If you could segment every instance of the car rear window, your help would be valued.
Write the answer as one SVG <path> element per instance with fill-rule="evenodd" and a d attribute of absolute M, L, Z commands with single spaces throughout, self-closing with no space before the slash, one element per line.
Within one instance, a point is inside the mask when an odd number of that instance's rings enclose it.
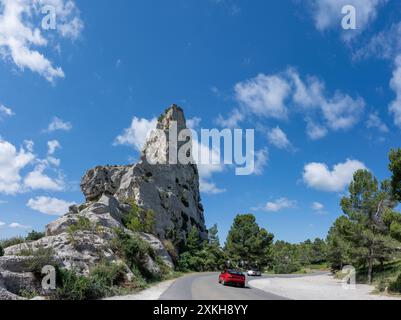
<path fill-rule="evenodd" d="M 237 271 L 233 270 L 227 270 L 228 273 L 234 275 L 242 275 L 242 272 Z"/>

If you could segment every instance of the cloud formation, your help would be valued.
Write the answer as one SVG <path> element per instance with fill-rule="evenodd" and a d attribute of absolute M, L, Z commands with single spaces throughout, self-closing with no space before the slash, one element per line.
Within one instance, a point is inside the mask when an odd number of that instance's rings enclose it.
<path fill-rule="evenodd" d="M 309 0 L 311 10 L 315 24 L 316 29 L 320 31 L 325 31 L 330 29 L 341 30 L 341 22 L 344 16 L 342 13 L 342 8 L 347 5 L 352 5 L 356 10 L 357 29 L 351 31 L 347 29 L 347 33 L 343 32 L 343 36 L 347 39 L 364 31 L 369 24 L 374 21 L 377 16 L 379 8 L 388 2 L 388 0 Z"/>
<path fill-rule="evenodd" d="M 50 133 L 56 131 L 70 131 L 72 128 L 72 124 L 69 122 L 67 122 L 55 116 L 48 126 L 47 131 L 48 132 Z"/>
<path fill-rule="evenodd" d="M 267 136 L 269 143 L 280 149 L 287 149 L 287 150 L 292 148 L 292 145 L 288 138 L 286 134 L 281 128 L 277 126 L 277 127 L 272 129 L 268 131 Z"/>
<path fill-rule="evenodd" d="M 47 197 L 41 196 L 43 197 L 38 197 L 28 200 L 27 206 L 33 210 L 34 210 L 47 215 L 54 215 L 59 216 L 63 215 L 69 211 L 69 207 L 75 204 L 74 202 L 69 202 L 55 198 Z"/>
<path fill-rule="evenodd" d="M 303 180 L 306 185 L 311 188 L 323 191 L 332 192 L 339 192 L 344 191 L 345 187 L 352 181 L 354 173 L 360 169 L 366 169 L 366 166 L 361 162 L 356 160 L 352 160 L 348 159 L 344 163 L 340 163 L 335 165 L 331 171 L 325 163 L 310 163 L 305 165 L 303 175 Z"/>
<path fill-rule="evenodd" d="M 41 28 L 42 20 L 46 16 L 41 12 L 44 7 L 55 9 L 56 19 L 56 28 L 55 32 L 62 38 L 73 40 L 78 38 L 83 28 L 83 23 L 79 16 L 79 12 L 73 0 L 0 0 L 0 56 L 6 61 L 10 61 L 16 65 L 20 70 L 28 69 L 39 74 L 50 82 L 54 82 L 58 78 L 63 78 L 65 75 L 61 67 L 55 67 L 48 57 L 36 49 L 39 47 L 46 47 L 51 43 L 50 31 L 46 29 L 46 32 Z"/>
<path fill-rule="evenodd" d="M 283 210 L 288 209 L 296 208 L 298 202 L 291 200 L 288 199 L 284 197 L 273 201 L 267 202 L 265 206 L 252 208 L 252 210 L 257 211 L 274 212 L 278 212 Z"/>

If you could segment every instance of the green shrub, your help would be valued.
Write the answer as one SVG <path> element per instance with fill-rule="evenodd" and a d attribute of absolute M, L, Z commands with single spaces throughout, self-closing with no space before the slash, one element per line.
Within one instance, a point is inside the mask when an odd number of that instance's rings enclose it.
<path fill-rule="evenodd" d="M 179 256 L 178 252 L 176 248 L 172 242 L 171 240 L 163 240 L 162 242 L 165 248 L 171 257 L 175 262 L 178 261 Z"/>
<path fill-rule="evenodd" d="M 1 244 L 0 245 L 0 257 L 4 255 L 4 250 Z"/>
<path fill-rule="evenodd" d="M 42 271 L 43 267 L 50 265 L 55 267 L 57 266 L 57 262 L 55 258 L 55 251 L 51 248 L 46 248 L 40 247 L 35 250 L 31 248 L 25 250 L 21 250 L 19 254 L 21 256 L 28 256 L 32 258 L 27 261 L 27 268 L 32 272 L 39 278 L 42 276 Z"/>
<path fill-rule="evenodd" d="M 28 234 L 25 240 L 28 241 L 35 241 L 39 240 L 44 237 L 45 237 L 45 233 L 43 232 L 37 232 L 33 230 L 29 233 Z"/>
<path fill-rule="evenodd" d="M 67 230 L 67 232 L 71 235 L 75 234 L 76 232 L 83 231 L 93 231 L 95 227 L 92 223 L 88 218 L 83 216 L 79 216 L 77 222 L 74 224 L 69 226 Z"/>
<path fill-rule="evenodd" d="M 60 300 L 91 300 L 103 297 L 104 293 L 100 286 L 96 286 L 90 278 L 83 276 L 79 275 L 73 271 L 68 270 L 64 269 L 57 269 L 57 282 L 58 284 L 56 294 L 56 298 Z"/>
<path fill-rule="evenodd" d="M 401 293 L 401 274 L 400 274 L 395 281 L 394 281 L 390 284 L 389 289 L 391 292 L 400 293 Z"/>
<path fill-rule="evenodd" d="M 34 291 L 22 290 L 21 290 L 18 295 L 21 297 L 25 298 L 26 299 L 30 300 L 36 297 L 37 295 L 38 297 L 38 293 Z"/>
<path fill-rule="evenodd" d="M 139 269 L 140 273 L 147 278 L 151 278 L 152 276 L 144 266 L 146 263 L 149 256 L 155 260 L 155 254 L 153 250 L 149 244 L 138 236 L 134 235 L 130 235 L 125 232 L 121 229 L 116 229 L 115 232 L 116 237 L 113 239 L 112 244 L 113 247 L 124 260 L 131 270 L 134 270 L 135 268 Z"/>
<path fill-rule="evenodd" d="M 21 244 L 25 242 L 25 239 L 22 237 L 14 237 L 9 239 L 3 240 L 2 239 L 1 244 L 3 248 L 7 248 L 16 245 Z"/>
<path fill-rule="evenodd" d="M 93 282 L 94 282 L 105 288 L 119 285 L 125 282 L 125 269 L 124 265 L 120 264 L 111 263 L 107 262 L 109 263 L 104 263 L 100 264 L 91 270 L 90 276 Z"/>
<path fill-rule="evenodd" d="M 154 211 L 150 210 L 145 211 L 136 204 L 134 200 L 129 199 L 127 202 L 131 207 L 129 211 L 122 219 L 123 225 L 128 229 L 134 232 L 143 232 L 152 234 L 154 233 L 155 219 Z"/>

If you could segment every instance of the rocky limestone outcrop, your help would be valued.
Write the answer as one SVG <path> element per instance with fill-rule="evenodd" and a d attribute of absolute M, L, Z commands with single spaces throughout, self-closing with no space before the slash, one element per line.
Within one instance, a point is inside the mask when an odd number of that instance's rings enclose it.
<path fill-rule="evenodd" d="M 207 236 L 199 190 L 199 179 L 197 167 L 193 164 L 183 165 L 151 164 L 145 159 L 146 152 L 152 153 L 157 157 L 168 159 L 170 152 L 177 152 L 177 148 L 173 148 L 164 140 L 152 134 L 146 143 L 139 163 L 125 166 L 100 166 L 88 171 L 82 179 L 81 188 L 86 200 L 85 204 L 71 206 L 68 213 L 46 226 L 46 236 L 40 240 L 5 248 L 5 257 L 0 257 L 0 300 L 22 299 L 19 295 L 23 291 L 43 294 L 39 281 L 28 267 L 30 257 L 27 252 L 33 253 L 39 249 L 51 249 L 54 254 L 54 260 L 60 267 L 75 271 L 83 275 L 88 275 L 91 269 L 100 262 L 124 263 L 114 250 L 112 244 L 116 228 L 124 229 L 126 233 L 135 234 L 123 227 L 122 219 L 131 209 L 130 201 L 134 201 L 141 209 L 153 211 L 155 216 L 155 234 L 135 233 L 151 246 L 157 257 L 170 267 L 174 267 L 173 261 L 162 242 L 169 239 L 178 250 L 184 245 L 189 232 L 194 226 L 203 239 Z M 182 109 L 173 104 L 159 119 L 157 127 L 168 135 L 171 124 L 175 122 L 179 131 L 187 127 Z M 143 267 L 151 274 L 157 274 L 161 272 L 159 264 L 150 255 L 145 258 Z M 78 231 L 71 235 L 69 227 L 77 224 L 81 218 L 86 218 L 95 229 Z M 126 273 L 128 281 L 134 276 L 126 265 Z"/>
<path fill-rule="evenodd" d="M 151 135 L 145 145 L 142 154 L 141 161 L 137 164 L 129 166 L 119 166 L 97 167 L 88 171 L 82 180 L 81 187 L 88 203 L 95 201 L 105 195 L 114 197 L 120 205 L 128 199 L 133 199 L 138 205 L 146 210 L 152 210 L 156 216 L 156 236 L 161 239 L 170 239 L 178 246 L 185 242 L 188 233 L 192 227 L 196 227 L 202 239 L 207 237 L 203 210 L 199 189 L 199 176 L 196 164 L 150 164 L 144 156 L 150 153 L 161 162 L 165 159 L 169 159 L 170 152 L 176 152 L 183 143 L 178 143 L 176 147 L 170 150 L 169 139 L 171 125 L 175 121 L 178 133 L 187 128 L 183 110 L 175 105 L 166 110 L 165 114 L 159 118 L 157 128 L 165 133 L 166 140 L 161 139 L 156 135 Z"/>

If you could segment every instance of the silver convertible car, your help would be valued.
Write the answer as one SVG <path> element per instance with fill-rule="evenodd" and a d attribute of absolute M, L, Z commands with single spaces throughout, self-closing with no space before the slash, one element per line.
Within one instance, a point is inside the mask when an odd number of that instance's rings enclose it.
<path fill-rule="evenodd" d="M 248 276 L 261 276 L 262 274 L 260 271 L 256 270 L 248 270 L 247 273 Z"/>

